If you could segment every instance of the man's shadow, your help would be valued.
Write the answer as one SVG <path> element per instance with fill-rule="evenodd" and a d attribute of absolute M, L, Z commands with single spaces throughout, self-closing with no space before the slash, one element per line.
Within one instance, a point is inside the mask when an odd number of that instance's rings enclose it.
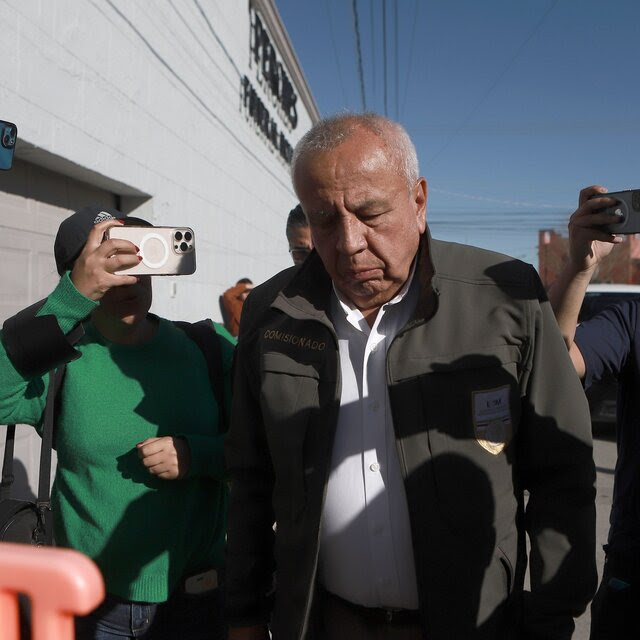
<path fill-rule="evenodd" d="M 559 585 L 565 586 L 567 575 L 584 575 L 583 566 L 591 561 L 588 549 L 594 547 L 594 534 L 577 541 L 577 532 L 587 532 L 593 509 L 588 488 L 595 480 L 590 446 L 559 427 L 554 418 L 537 416 L 526 394 L 521 395 L 516 367 L 484 354 L 471 354 L 455 361 L 435 365 L 428 374 L 394 382 L 388 389 L 394 405 L 413 417 L 410 421 L 395 420 L 396 425 L 404 424 L 404 432 L 397 433 L 399 456 L 406 470 L 405 486 L 410 512 L 418 581 L 425 598 L 421 604 L 427 621 L 447 618 L 430 612 L 454 611 L 442 628 L 431 626 L 427 633 L 439 637 L 462 638 L 475 636 L 479 630 L 498 638 L 520 627 L 519 616 L 527 616 L 531 596 L 524 591 L 527 560 L 525 528 L 536 538 L 529 557 L 530 573 L 535 589 L 535 610 L 544 617 L 545 600 L 557 597 Z M 303 521 L 310 491 L 321 492 L 322 450 L 327 448 L 326 423 L 310 412 L 297 424 L 291 425 L 303 450 L 289 459 L 304 488 L 291 493 L 293 511 Z M 493 454 L 480 443 L 483 431 L 476 430 L 472 394 L 477 388 L 490 390 L 508 388 L 509 413 L 513 424 L 502 432 L 504 440 Z M 537 536 L 547 530 L 560 540 L 554 566 L 544 566 Z M 572 585 L 577 601 L 591 589 L 589 584 Z M 349 524 L 338 535 L 349 538 Z M 361 452 L 344 451 L 345 457 Z M 484 372 L 478 385 L 478 370 Z M 548 624 L 557 624 L 551 616 Z"/>

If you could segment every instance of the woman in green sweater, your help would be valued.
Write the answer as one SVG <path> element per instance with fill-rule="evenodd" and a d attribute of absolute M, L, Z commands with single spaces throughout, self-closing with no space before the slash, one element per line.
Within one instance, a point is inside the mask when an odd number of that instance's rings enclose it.
<path fill-rule="evenodd" d="M 37 315 L 52 314 L 65 335 L 82 321 L 86 334 L 75 346 L 82 356 L 68 364 L 58 403 L 59 411 L 56 423 L 57 470 L 52 494 L 55 539 L 57 545 L 77 549 L 95 560 L 104 575 L 107 593 L 106 601 L 93 613 L 77 621 L 77 638 L 83 640 L 211 638 L 224 638 L 221 598 L 216 570 L 222 567 L 227 494 L 223 476 L 223 436 L 218 430 L 220 411 L 210 385 L 207 364 L 199 347 L 175 324 L 149 313 L 152 297 L 150 278 L 113 274 L 139 262 L 138 247 L 124 240 L 102 240 L 106 229 L 123 223 L 121 212 L 86 206 L 63 222 L 56 237 L 55 254 L 61 280 Z M 15 369 L 2 344 L 0 351 L 0 424 L 13 423 L 41 424 L 49 378 L 23 376 Z M 227 391 L 235 340 L 219 325 L 215 329 L 221 337 Z"/>

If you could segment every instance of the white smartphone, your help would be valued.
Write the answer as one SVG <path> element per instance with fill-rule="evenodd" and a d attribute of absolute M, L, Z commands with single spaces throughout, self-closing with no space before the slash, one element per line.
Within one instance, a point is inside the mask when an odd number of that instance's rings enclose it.
<path fill-rule="evenodd" d="M 196 265 L 195 238 L 193 230 L 188 227 L 153 227 L 124 225 L 109 228 L 104 236 L 109 239 L 124 239 L 130 241 L 139 248 L 139 254 L 142 258 L 139 264 L 126 269 L 114 272 L 119 275 L 189 275 L 195 273 Z"/>

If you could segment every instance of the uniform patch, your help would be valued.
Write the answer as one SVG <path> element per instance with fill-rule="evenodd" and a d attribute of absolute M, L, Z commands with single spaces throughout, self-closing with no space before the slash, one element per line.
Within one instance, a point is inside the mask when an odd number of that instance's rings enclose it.
<path fill-rule="evenodd" d="M 509 385 L 490 390 L 472 392 L 472 410 L 475 436 L 479 444 L 490 453 L 494 455 L 500 454 L 512 438 L 512 422 L 509 401 Z"/>
<path fill-rule="evenodd" d="M 289 343 L 295 346 L 313 350 L 322 351 L 326 348 L 326 342 L 313 339 L 303 336 L 296 335 L 277 330 L 272 330 L 266 329 L 263 336 L 265 340 L 275 340 L 286 343 Z"/>

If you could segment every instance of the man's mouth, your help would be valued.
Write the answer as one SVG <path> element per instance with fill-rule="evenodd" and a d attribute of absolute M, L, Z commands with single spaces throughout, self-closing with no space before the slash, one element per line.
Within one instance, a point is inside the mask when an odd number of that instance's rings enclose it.
<path fill-rule="evenodd" d="M 380 269 L 376 267 L 369 268 L 352 269 L 348 271 L 348 276 L 349 278 L 358 282 L 362 282 L 373 278 L 379 275 Z"/>

